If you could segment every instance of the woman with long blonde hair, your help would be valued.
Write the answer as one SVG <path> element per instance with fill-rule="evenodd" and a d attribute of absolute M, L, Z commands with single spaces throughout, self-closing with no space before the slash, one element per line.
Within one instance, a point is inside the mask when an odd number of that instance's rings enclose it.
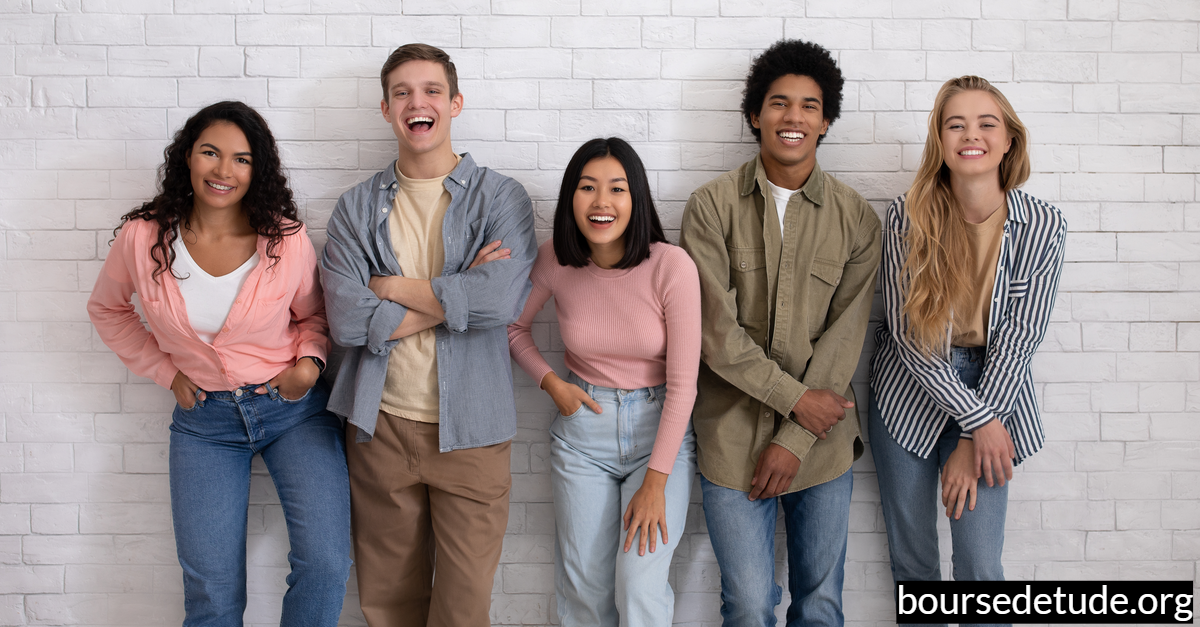
<path fill-rule="evenodd" d="M 880 280 L 885 303 L 885 318 L 876 335 L 878 350 L 872 362 L 872 397 L 868 427 L 877 470 L 895 580 L 940 580 L 935 504 L 939 471 L 942 483 L 941 496 L 953 537 L 953 577 L 958 580 L 1003 580 L 1002 556 L 1008 480 L 1012 480 L 1012 466 L 1039 450 L 1044 440 L 1029 364 L 1047 328 L 1061 271 L 1066 224 L 1059 210 L 1019 190 L 1030 172 L 1027 131 L 1002 93 L 982 77 L 965 76 L 947 81 L 936 95 L 920 169 L 910 190 L 892 203 L 886 214 Z"/>

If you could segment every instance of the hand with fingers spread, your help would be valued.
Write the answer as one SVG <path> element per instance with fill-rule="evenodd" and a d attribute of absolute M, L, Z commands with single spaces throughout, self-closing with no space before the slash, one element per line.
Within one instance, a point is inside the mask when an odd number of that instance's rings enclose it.
<path fill-rule="evenodd" d="M 982 477 L 989 487 L 996 485 L 1003 486 L 1007 480 L 1012 480 L 1012 461 L 1015 457 L 1015 448 L 1012 438 L 1003 424 L 998 419 L 994 419 L 972 432 L 974 443 L 974 473 L 977 478 Z"/>
<path fill-rule="evenodd" d="M 603 413 L 601 406 L 577 385 L 564 381 L 553 372 L 549 372 L 543 379 L 541 386 L 551 397 L 562 416 L 570 416 L 580 409 L 581 403 L 586 405 L 597 414 Z"/>
<path fill-rule="evenodd" d="M 941 473 L 942 485 L 942 502 L 946 509 L 946 515 L 956 520 L 960 519 L 965 506 L 967 510 L 973 511 L 976 503 L 978 480 L 974 469 L 975 451 L 974 443 L 971 439 L 960 438 L 955 449 L 951 454 Z"/>
<path fill-rule="evenodd" d="M 828 433 L 837 423 L 845 418 L 845 410 L 854 407 L 854 403 L 846 399 L 833 391 L 824 389 L 809 389 L 802 394 L 792 411 L 800 425 L 821 439 L 826 439 Z"/>
<path fill-rule="evenodd" d="M 798 472 L 801 463 L 798 457 L 788 450 L 777 444 L 771 442 L 759 457 L 751 483 L 752 488 L 749 494 L 749 500 L 773 498 L 781 494 L 788 488 Z"/>
<path fill-rule="evenodd" d="M 292 367 L 285 369 L 268 382 L 285 400 L 297 400 L 303 397 L 316 382 L 320 375 L 320 369 L 312 359 L 306 358 L 301 358 Z M 267 394 L 269 390 L 265 384 L 255 389 L 256 394 Z"/>
<path fill-rule="evenodd" d="M 634 536 L 638 534 L 638 556 L 646 555 L 647 548 L 651 553 L 655 552 L 657 538 L 660 531 L 663 546 L 668 545 L 668 535 L 665 506 L 665 486 L 669 475 L 652 469 L 647 469 L 642 485 L 633 496 L 623 516 L 624 529 L 628 530 L 623 549 L 627 553 L 634 543 Z"/>
<path fill-rule="evenodd" d="M 204 391 L 200 390 L 185 374 L 179 371 L 175 376 L 171 384 L 171 389 L 180 407 L 190 410 L 195 406 L 197 400 L 202 401 L 206 400 L 206 395 Z"/>

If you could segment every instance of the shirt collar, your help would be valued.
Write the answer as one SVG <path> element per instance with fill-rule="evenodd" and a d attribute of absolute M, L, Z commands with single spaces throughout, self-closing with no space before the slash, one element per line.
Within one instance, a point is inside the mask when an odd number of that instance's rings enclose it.
<path fill-rule="evenodd" d="M 1008 209 L 1008 214 L 1007 221 L 1013 221 L 1023 223 L 1028 222 L 1028 211 L 1022 199 L 1022 193 L 1015 189 L 1007 191 L 1006 198 Z"/>
<path fill-rule="evenodd" d="M 466 188 L 476 168 L 474 161 L 469 153 L 463 152 L 457 165 L 446 178 L 446 185 L 454 185 L 462 189 Z M 394 160 L 390 166 L 384 171 L 379 190 L 385 190 L 397 186 L 396 168 L 398 160 Z"/>
<path fill-rule="evenodd" d="M 823 171 L 818 163 L 814 163 L 814 167 L 806 183 L 798 190 L 802 193 L 813 203 L 818 206 L 823 205 L 824 189 L 824 180 Z M 754 192 L 756 187 L 762 190 L 768 190 L 765 168 L 761 162 L 761 153 L 755 157 L 751 170 L 743 181 L 742 188 L 740 192 L 742 196 L 747 196 Z"/>

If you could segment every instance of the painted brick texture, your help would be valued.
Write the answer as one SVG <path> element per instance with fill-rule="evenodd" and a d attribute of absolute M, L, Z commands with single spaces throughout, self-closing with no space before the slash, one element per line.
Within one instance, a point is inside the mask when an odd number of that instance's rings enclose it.
<path fill-rule="evenodd" d="M 1009 579 L 1142 578 L 1196 579 L 1200 556 L 1200 55 L 1200 10 L 1194 0 L 960 0 L 621 0 L 15 0 L 0 2 L 0 625 L 173 625 L 182 619 L 181 573 L 174 554 L 166 473 L 170 393 L 128 373 L 92 331 L 83 307 L 121 213 L 152 194 L 162 149 L 190 113 L 212 101 L 236 98 L 260 108 L 273 127 L 314 241 L 323 246 L 325 224 L 340 193 L 390 163 L 395 151 L 391 130 L 379 116 L 378 68 L 392 47 L 417 39 L 446 48 L 457 62 L 466 109 L 453 125 L 455 148 L 523 182 L 535 202 L 539 240 L 546 239 L 562 169 L 578 144 L 596 135 L 624 136 L 640 150 L 669 236 L 676 239 L 683 203 L 693 188 L 753 156 L 756 149 L 739 113 L 741 80 L 753 56 L 782 35 L 815 40 L 830 48 L 847 76 L 843 114 L 817 155 L 826 169 L 858 189 L 879 212 L 912 181 L 924 140 L 926 115 L 939 83 L 961 73 L 981 73 L 1006 92 L 1032 133 L 1033 174 L 1026 189 L 1063 209 L 1070 223 L 1066 266 L 1050 332 L 1032 365 L 1049 441 L 1045 449 L 1017 471 L 1011 494 L 1005 561 Z M 513 503 L 493 595 L 492 622 L 497 625 L 555 624 L 547 430 L 554 405 L 516 368 L 519 432 L 512 449 Z M 857 463 L 845 588 L 847 624 L 858 626 L 892 624 L 891 581 L 874 467 L 869 453 Z M 250 510 L 248 626 L 277 625 L 287 563 L 282 514 L 265 468 L 256 461 Z M 677 625 L 719 625 L 719 573 L 706 533 L 697 489 L 673 568 Z M 549 310 L 533 328 L 540 347 L 561 365 L 562 343 Z M 352 577 L 341 624 L 363 625 Z M 943 570 L 948 573 L 948 526 L 943 523 Z M 865 399 L 866 366 L 855 379 Z"/>

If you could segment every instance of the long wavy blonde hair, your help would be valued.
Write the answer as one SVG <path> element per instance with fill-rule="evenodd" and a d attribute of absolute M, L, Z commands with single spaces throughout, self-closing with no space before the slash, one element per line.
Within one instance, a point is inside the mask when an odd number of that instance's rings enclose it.
<path fill-rule="evenodd" d="M 999 167 L 999 183 L 1006 193 L 1027 181 L 1030 170 L 1027 132 L 1010 103 L 1000 91 L 985 79 L 977 76 L 964 76 L 947 81 L 938 92 L 928 123 L 928 134 L 920 167 L 906 198 L 905 208 L 911 224 L 906 238 L 908 253 L 901 270 L 900 282 L 905 295 L 903 314 L 907 321 L 905 337 L 925 355 L 946 354 L 949 348 L 953 311 L 968 311 L 975 287 L 970 280 L 973 256 L 968 240 L 963 211 L 951 189 L 949 169 L 945 164 L 941 138 L 944 111 L 949 100 L 965 91 L 982 91 L 991 95 L 1001 109 L 1006 130 L 1012 142 Z"/>

